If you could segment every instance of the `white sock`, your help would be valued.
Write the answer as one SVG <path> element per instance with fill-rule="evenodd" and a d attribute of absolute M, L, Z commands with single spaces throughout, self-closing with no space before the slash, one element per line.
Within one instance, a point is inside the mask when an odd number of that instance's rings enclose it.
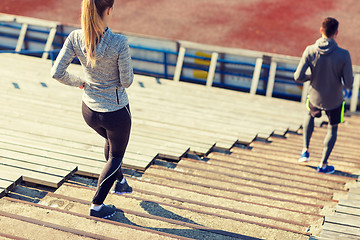
<path fill-rule="evenodd" d="M 124 176 L 123 179 L 119 182 L 122 184 L 123 184 L 127 181 L 126 180 Z"/>
<path fill-rule="evenodd" d="M 92 204 L 90 208 L 91 209 L 97 211 L 98 211 L 102 208 L 103 204 L 102 204 L 98 206 L 97 206 L 93 204 Z"/>

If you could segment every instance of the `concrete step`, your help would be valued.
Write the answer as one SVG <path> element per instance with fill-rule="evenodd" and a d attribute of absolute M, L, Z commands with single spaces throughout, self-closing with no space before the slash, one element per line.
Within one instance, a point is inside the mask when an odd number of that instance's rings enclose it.
<path fill-rule="evenodd" d="M 40 225 L 60 230 L 66 234 L 57 239 L 65 239 L 67 233 L 69 233 L 95 239 L 117 239 L 126 237 L 128 239 L 142 238 L 165 239 L 173 239 L 174 236 L 157 232 L 131 225 L 103 219 L 94 218 L 84 214 L 73 212 L 66 210 L 28 202 L 12 198 L 5 197 L 0 200 L 0 206 L 1 216 L 4 216 L 8 218 L 25 221 L 29 223 Z M 45 238 L 41 238 L 38 233 L 32 231 L 33 239 L 47 239 Z M 30 230 L 25 233 L 31 234 Z M 73 205 L 68 205 L 69 209 Z"/>
<path fill-rule="evenodd" d="M 263 148 L 270 145 L 275 150 L 280 150 L 281 153 L 287 153 L 285 152 L 293 153 L 299 155 L 301 151 L 303 146 L 302 141 L 303 143 L 302 135 L 301 138 L 294 139 L 290 136 L 293 134 L 288 134 L 283 138 L 279 138 L 273 137 L 269 138 L 269 142 L 261 142 L 257 141 L 250 144 L 251 147 L 259 146 Z M 333 154 L 338 157 L 345 156 L 350 157 L 349 161 L 356 157 L 359 152 L 356 146 L 357 141 L 356 141 L 339 136 L 335 145 Z M 325 135 L 316 138 L 317 133 L 314 133 L 314 137 L 311 138 L 310 148 L 316 155 L 320 155 L 323 148 L 323 140 Z M 344 151 L 344 150 L 354 149 L 354 151 Z"/>
<path fill-rule="evenodd" d="M 123 211 L 127 212 L 126 208 L 145 213 L 149 213 L 156 216 L 161 216 L 172 219 L 177 219 L 180 221 L 191 222 L 195 224 L 198 224 L 204 228 L 217 229 L 216 232 L 227 233 L 225 232 L 236 234 L 233 236 L 242 237 L 245 235 L 253 237 L 264 237 L 265 235 L 261 235 L 255 234 L 256 232 L 264 234 L 266 232 L 266 236 L 296 236 L 298 237 L 307 236 L 306 230 L 307 228 L 305 225 L 297 226 L 298 229 L 301 228 L 301 232 L 294 229 L 295 227 L 290 228 L 291 224 L 287 224 L 288 228 L 285 228 L 286 224 L 271 226 L 269 220 L 265 220 L 258 216 L 257 218 L 258 224 L 256 221 L 256 217 L 249 218 L 240 217 L 240 213 L 235 217 L 226 216 L 221 216 L 222 211 L 217 210 L 218 213 L 207 210 L 210 208 L 202 205 L 188 204 L 186 199 L 183 199 L 183 204 L 176 204 L 174 199 L 170 200 L 161 196 L 156 199 L 159 201 L 154 201 L 154 196 L 158 193 L 150 194 L 151 195 L 143 194 L 136 186 L 135 182 L 142 183 L 131 178 L 127 180 L 134 188 L 134 193 L 130 195 L 124 195 L 120 198 L 118 195 L 110 194 L 107 199 L 112 203 L 120 206 L 124 206 Z M 82 199 L 90 199 L 94 193 L 94 189 L 86 189 L 82 187 L 77 187 L 65 184 L 56 191 L 57 193 L 66 194 L 73 192 Z M 176 192 L 178 190 L 173 190 L 173 195 L 177 195 Z M 222 239 L 227 239 L 224 235 Z"/>
<path fill-rule="evenodd" d="M 117 215 L 111 218 L 111 220 L 122 223 L 137 226 L 142 228 L 155 230 L 166 233 L 171 233 L 181 237 L 212 239 L 228 239 L 232 237 L 236 237 L 237 235 L 230 232 L 223 231 L 219 234 L 214 232 L 220 232 L 220 230 L 207 228 L 193 223 L 191 220 L 185 221 L 161 217 L 159 213 L 156 215 L 150 214 L 154 212 L 153 205 L 145 202 L 132 199 L 127 199 L 124 201 L 121 197 L 120 201 L 111 201 L 118 206 L 122 206 Z M 66 190 L 69 195 L 75 191 L 77 196 L 82 198 L 76 198 L 54 193 L 49 193 L 41 200 L 39 204 L 66 210 L 76 213 L 88 214 L 91 202 L 84 199 L 91 199 L 92 195 L 94 194 L 93 189 L 79 188 L 70 185 L 66 186 Z"/>
<path fill-rule="evenodd" d="M 212 179 L 203 179 L 190 176 L 186 176 L 176 177 L 177 173 L 171 173 L 167 174 L 162 171 L 155 171 L 150 168 L 143 177 L 145 179 L 154 183 L 162 184 L 170 187 L 174 187 L 193 192 L 199 193 L 206 195 L 215 196 L 219 198 L 231 200 L 238 202 L 248 201 L 251 203 L 255 202 L 278 207 L 283 207 L 300 211 L 320 212 L 323 207 L 322 205 L 316 205 L 312 203 L 302 202 L 300 201 L 306 199 L 297 196 L 292 199 L 287 194 L 279 194 L 279 192 L 266 191 L 255 188 L 247 188 L 239 185 L 236 190 L 237 185 L 225 183 L 221 181 L 217 181 Z M 309 226 L 319 222 L 315 220 L 311 222 L 306 222 L 307 217 L 298 217 L 292 223 L 296 225 L 303 221 Z M 336 204 L 324 201 L 323 203 L 328 204 L 327 208 L 334 208 Z M 274 215 L 280 219 L 277 221 L 281 221 L 282 216 Z M 248 215 L 252 215 L 249 212 Z"/>
<path fill-rule="evenodd" d="M 303 138 L 301 133 L 297 134 L 289 133 L 282 137 L 278 137 L 272 136 L 269 140 L 276 150 L 277 147 L 284 146 L 283 149 L 289 149 L 298 151 L 302 149 Z M 359 153 L 360 150 L 356 148 L 356 143 L 358 139 L 348 136 L 349 133 L 343 133 L 343 135 L 340 134 L 342 130 L 341 127 L 338 132 L 338 141 L 337 141 L 334 150 L 350 149 L 350 147 L 352 151 L 348 153 Z M 323 140 L 326 134 L 325 132 L 323 133 L 314 132 L 311 141 L 310 148 L 316 150 L 322 150 L 323 146 Z"/>
<path fill-rule="evenodd" d="M 208 155 L 211 161 L 216 161 L 217 164 L 232 168 L 242 172 L 248 172 L 257 174 L 281 179 L 289 183 L 297 183 L 301 186 L 308 184 L 323 190 L 323 189 L 346 190 L 346 183 L 343 179 L 341 180 L 332 179 L 327 175 L 318 174 L 314 171 L 308 169 L 303 166 L 296 164 L 289 165 L 279 161 L 277 158 L 272 158 L 267 155 L 261 154 L 254 154 L 248 150 L 237 148 L 239 149 L 232 149 L 233 152 L 229 155 L 220 153 L 212 153 Z"/>
<path fill-rule="evenodd" d="M 337 141 L 329 159 L 332 163 L 339 167 L 343 166 L 344 168 L 349 167 L 355 167 L 360 168 L 359 155 L 360 157 L 360 150 L 358 147 L 358 143 L 360 138 L 353 135 L 354 131 L 356 132 L 357 125 L 352 123 L 346 124 L 340 124 L 339 128 Z M 299 134 L 286 134 L 285 138 L 279 138 L 273 137 L 269 139 L 271 142 L 270 144 L 266 144 L 258 142 L 253 143 L 250 145 L 254 147 L 256 146 L 262 148 L 267 147 L 273 149 L 273 152 L 278 152 L 283 154 L 287 151 L 294 153 L 297 159 L 299 156 L 303 146 L 303 142 L 302 131 L 299 131 Z M 310 148 L 310 165 L 313 161 L 316 166 L 318 161 L 321 157 L 323 148 L 323 140 L 327 132 L 327 127 L 323 127 L 319 128 L 315 128 L 311 141 Z M 345 119 L 351 119 L 350 117 Z"/>
<path fill-rule="evenodd" d="M 5 230 L 4 232 L 0 232 L 0 240 L 11 240 L 9 239 L 14 240 L 28 240 L 25 238 L 20 237 L 5 233 Z"/>
<path fill-rule="evenodd" d="M 261 143 L 255 142 L 251 144 L 254 151 L 265 153 L 271 152 L 271 155 L 280 156 L 286 157 L 296 162 L 299 157 L 300 157 L 300 153 L 302 149 L 302 145 L 300 143 L 297 149 L 292 149 L 285 144 L 283 145 L 277 145 L 269 143 Z M 360 164 L 358 160 L 359 153 L 346 154 L 347 148 L 339 148 L 335 145 L 332 153 L 330 158 L 332 163 L 345 167 L 348 166 L 360 168 Z M 322 153 L 322 147 L 317 149 L 313 149 L 311 144 L 310 146 L 311 160 L 308 164 L 314 163 L 317 167 L 318 162 L 316 159 L 320 160 Z M 323 139 L 319 142 L 323 143 Z"/>
<path fill-rule="evenodd" d="M 190 189 L 204 188 L 204 193 L 210 193 L 214 194 L 217 193 L 221 196 L 225 196 L 242 199 L 242 195 L 259 196 L 257 197 L 268 198 L 272 201 L 281 201 L 304 205 L 311 207 L 322 207 L 329 202 L 335 202 L 328 198 L 318 198 L 311 196 L 307 196 L 302 194 L 298 194 L 282 190 L 278 190 L 247 184 L 243 184 L 224 180 L 220 178 L 208 176 L 208 177 L 198 174 L 185 172 L 180 167 L 170 171 L 163 167 L 153 166 L 147 170 L 143 177 L 147 177 L 153 179 L 153 177 L 160 180 L 164 178 L 170 181 L 180 183 L 176 186 L 182 186 L 183 183 L 192 186 Z"/>
<path fill-rule="evenodd" d="M 212 201 L 214 197 L 220 199 L 213 201 L 221 206 L 223 201 L 225 203 L 227 202 L 238 205 L 248 204 L 252 204 L 257 207 L 262 206 L 267 207 L 271 207 L 278 210 L 283 210 L 288 211 L 292 213 L 299 213 L 307 215 L 320 216 L 317 209 L 314 214 L 314 209 L 317 208 L 302 207 L 298 210 L 296 207 L 297 205 L 288 208 L 286 204 L 270 204 L 260 203 L 257 201 L 251 201 L 251 197 L 249 195 L 248 199 L 237 199 L 226 196 L 222 196 L 218 194 L 211 193 L 184 187 L 177 186 L 172 184 L 168 184 L 166 180 L 160 179 L 160 180 L 153 177 L 145 177 L 141 179 L 132 179 L 133 183 L 138 184 L 137 181 L 141 182 L 142 184 L 147 185 L 146 183 L 152 184 L 155 188 L 158 187 L 162 189 L 164 188 L 164 192 L 171 191 L 168 189 L 177 189 L 177 190 L 181 196 L 193 195 L 202 200 L 203 199 L 210 198 Z M 191 199 L 190 197 L 186 197 L 186 199 Z M 138 187 L 142 187 L 140 184 Z M 151 185 L 147 187 L 152 187 Z M 238 207 L 241 209 L 243 207 Z"/>
<path fill-rule="evenodd" d="M 309 172 L 316 173 L 316 168 L 320 162 L 314 160 L 321 158 L 312 158 L 312 154 L 309 162 L 305 162 L 300 164 L 299 165 L 298 160 L 300 156 L 300 152 L 292 153 L 287 153 L 272 151 L 270 147 L 267 151 L 258 147 L 259 148 L 253 148 L 247 149 L 235 147 L 231 149 L 231 153 L 239 155 L 240 153 L 243 154 L 251 153 L 250 155 L 256 156 L 261 159 L 261 158 L 265 159 L 263 160 L 270 159 L 278 161 L 284 165 L 297 165 L 301 166 Z M 344 171 L 344 174 L 334 174 L 330 176 L 323 173 L 323 178 L 328 179 L 344 179 L 343 176 L 353 177 L 350 173 L 346 174 Z M 349 167 L 347 163 L 342 163 L 338 165 L 343 168 Z M 350 164 L 353 165 L 355 164 Z"/>
<path fill-rule="evenodd" d="M 360 150 L 358 147 L 358 143 L 360 139 L 354 136 L 353 132 L 357 130 L 352 128 L 357 126 L 353 124 L 348 126 L 340 123 L 339 128 L 337 141 L 329 159 L 329 163 L 335 166 L 336 173 L 328 177 L 336 179 L 338 175 L 341 176 L 347 176 L 355 179 L 360 173 Z M 287 133 L 285 138 L 271 137 L 268 142 L 262 142 L 256 141 L 251 144 L 251 151 L 260 155 L 267 155 L 268 157 L 275 158 L 282 162 L 286 162 L 289 164 L 297 163 L 303 144 L 303 138 L 301 134 Z M 315 169 L 318 165 L 322 155 L 323 149 L 323 142 L 327 129 L 323 127 L 324 128 L 316 128 L 312 136 L 309 152 L 310 150 L 310 161 L 306 163 L 302 164 L 309 168 Z"/>
<path fill-rule="evenodd" d="M 9 214 L 4 214 L 5 216 L 0 211 L 0 232 L 0 239 L 49 239 L 50 235 L 52 239 L 72 239 L 76 240 L 91 239 L 97 239 L 90 237 L 86 237 L 83 235 L 68 232 L 57 229 L 56 230 L 56 226 L 50 227 L 48 223 L 40 221 L 35 221 L 35 219 L 29 218 L 25 218 L 21 215 Z"/>
<path fill-rule="evenodd" d="M 359 166 L 352 163 L 341 162 L 341 160 L 339 160 L 333 161 L 332 159 L 328 161 L 330 164 L 335 166 L 336 172 L 331 176 L 335 176 L 334 178 L 335 180 L 337 175 L 342 176 L 352 176 L 353 173 L 354 174 L 359 174 Z M 267 156 L 266 158 L 264 157 L 264 159 L 269 158 L 283 160 L 287 161 L 288 162 L 284 164 L 299 164 L 298 162 L 299 156 L 300 158 L 300 153 L 296 154 L 288 154 L 288 155 L 280 153 L 275 153 L 268 150 L 267 150 L 258 149 L 253 152 L 257 152 L 259 156 Z M 312 170 L 312 172 L 316 173 L 316 169 L 319 164 L 320 156 L 320 155 L 317 157 L 310 154 L 311 155 L 310 160 L 309 162 L 305 162 L 301 163 L 302 165 L 310 170 Z M 350 169 L 348 168 L 354 168 L 355 170 L 354 172 L 348 170 Z M 237 153 L 239 153 L 239 151 L 235 150 L 231 150 Z M 353 172 L 350 174 L 349 172 Z"/>
<path fill-rule="evenodd" d="M 220 179 L 236 183 L 240 183 L 258 186 L 271 189 L 284 191 L 293 193 L 298 194 L 303 194 L 307 196 L 315 197 L 319 197 L 321 199 L 331 199 L 333 196 L 333 191 L 327 188 L 319 189 L 314 189 L 314 186 L 310 186 L 305 184 L 301 186 L 297 183 L 291 184 L 291 181 L 285 181 L 269 176 L 268 177 L 258 174 L 239 172 L 236 168 L 232 168 L 231 165 L 227 166 L 224 166 L 223 161 L 218 161 L 214 159 L 208 159 L 205 161 L 201 161 L 187 158 L 183 158 L 177 165 L 176 169 L 192 173 L 193 172 L 205 176 L 209 174 L 207 173 L 212 173 Z M 256 163 L 252 166 L 256 167 Z"/>

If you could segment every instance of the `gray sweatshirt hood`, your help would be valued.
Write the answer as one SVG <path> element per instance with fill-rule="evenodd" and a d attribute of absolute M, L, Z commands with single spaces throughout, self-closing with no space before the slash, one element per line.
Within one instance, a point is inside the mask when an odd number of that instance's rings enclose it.
<path fill-rule="evenodd" d="M 111 37 L 113 34 L 110 28 L 107 28 L 104 32 L 99 44 L 96 47 L 96 56 L 97 60 L 98 60 L 104 57 L 106 50 L 111 42 Z M 85 43 L 83 43 L 82 50 L 85 54 L 86 52 Z"/>
<path fill-rule="evenodd" d="M 103 57 L 106 49 L 107 49 L 108 45 L 111 41 L 112 32 L 110 28 L 107 28 L 104 33 L 99 44 L 97 45 L 96 50 L 96 55 L 99 59 Z"/>
<path fill-rule="evenodd" d="M 328 54 L 332 52 L 337 48 L 337 44 L 335 40 L 331 38 L 324 38 L 322 37 L 316 41 L 315 45 L 320 54 L 324 55 Z"/>

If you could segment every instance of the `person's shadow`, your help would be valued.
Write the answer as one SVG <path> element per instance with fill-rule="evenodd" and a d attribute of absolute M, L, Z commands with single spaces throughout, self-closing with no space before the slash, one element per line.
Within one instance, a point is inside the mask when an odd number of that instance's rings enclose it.
<path fill-rule="evenodd" d="M 195 222 L 191 220 L 178 215 L 172 212 L 167 210 L 162 207 L 157 203 L 149 201 L 142 201 L 140 204 L 141 207 L 147 212 L 152 215 L 161 217 L 175 220 L 179 221 L 193 224 L 200 225 Z"/>
<path fill-rule="evenodd" d="M 232 239 L 257 240 L 260 238 L 255 238 L 231 232 L 223 231 L 223 230 L 203 228 L 199 227 L 199 229 L 189 229 L 188 227 L 180 228 L 157 228 L 145 226 L 142 226 L 133 222 L 127 218 L 122 210 L 118 209 L 116 214 L 112 217 L 108 219 L 126 224 L 153 230 L 171 234 L 184 237 L 195 239 L 219 239 L 223 240 Z M 191 220 L 192 219 L 185 218 L 168 210 L 165 209 L 157 203 L 149 201 L 143 201 L 139 204 L 145 211 L 154 216 L 175 220 L 200 226 L 203 226 L 201 225 Z"/>
<path fill-rule="evenodd" d="M 178 236 L 190 238 L 195 239 L 219 239 L 223 240 L 232 239 L 257 240 L 259 239 L 239 234 L 216 229 L 209 229 L 204 226 L 197 223 L 190 219 L 181 216 L 170 211 L 165 209 L 157 203 L 149 201 L 143 201 L 139 204 L 146 212 L 154 216 L 175 220 L 191 224 L 198 225 L 200 228 L 189 228 L 191 227 L 177 225 L 176 228 L 163 228 L 149 227 L 150 224 L 146 226 L 142 226 L 135 223 L 126 217 L 126 215 L 121 209 L 117 209 L 117 211 L 115 215 L 107 219 L 114 221 L 130 225 L 148 229 L 171 234 Z M 14 190 L 8 194 L 8 196 L 17 199 L 30 202 L 39 203 L 48 193 L 49 189 L 30 189 L 25 186 L 18 185 Z M 170 227 L 173 224 L 169 223 Z"/>

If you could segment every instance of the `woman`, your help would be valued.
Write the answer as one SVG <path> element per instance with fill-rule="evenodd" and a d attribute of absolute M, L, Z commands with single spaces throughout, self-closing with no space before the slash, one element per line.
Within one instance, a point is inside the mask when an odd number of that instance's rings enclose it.
<path fill-rule="evenodd" d="M 86 123 L 105 139 L 105 146 L 104 151 L 107 162 L 98 180 L 97 189 L 90 208 L 90 215 L 101 218 L 108 218 L 115 214 L 116 210 L 115 206 L 102 204 L 115 181 L 117 180 L 113 192 L 118 194 L 131 193 L 132 189 L 127 183 L 121 171 L 122 160 L 128 143 L 131 126 L 131 116 L 127 94 L 125 90 L 133 83 L 133 71 L 127 38 L 119 34 L 115 34 L 107 27 L 113 11 L 114 0 L 83 0 L 81 21 L 82 29 L 71 32 L 59 54 L 51 71 L 53 78 L 64 84 L 76 87 L 84 88 L 82 108 L 83 117 Z M 85 72 L 85 80 L 67 72 L 67 68 L 75 57 L 78 57 Z"/>

